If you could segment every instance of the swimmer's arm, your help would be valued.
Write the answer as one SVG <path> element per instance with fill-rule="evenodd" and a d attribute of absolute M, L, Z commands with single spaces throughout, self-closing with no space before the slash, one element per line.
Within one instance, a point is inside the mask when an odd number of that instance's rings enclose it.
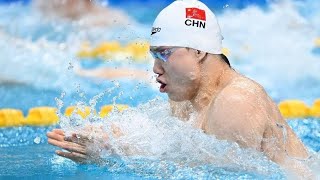
<path fill-rule="evenodd" d="M 264 133 L 264 137 L 265 141 L 262 142 L 262 151 L 271 159 L 279 164 L 287 171 L 289 175 L 304 177 L 304 179 L 315 179 L 312 172 L 305 163 L 305 162 L 309 157 L 307 150 L 303 144 L 294 132 L 290 127 L 282 116 L 278 108 L 276 108 L 274 113 L 275 113 L 277 121 L 275 124 L 270 124 L 266 129 Z M 268 142 L 267 139 L 274 139 L 275 136 L 278 140 L 273 143 Z M 285 132 L 286 137 L 284 139 L 283 134 Z M 280 131 L 275 131 L 271 129 L 277 129 Z M 275 103 L 272 104 L 276 107 Z"/>

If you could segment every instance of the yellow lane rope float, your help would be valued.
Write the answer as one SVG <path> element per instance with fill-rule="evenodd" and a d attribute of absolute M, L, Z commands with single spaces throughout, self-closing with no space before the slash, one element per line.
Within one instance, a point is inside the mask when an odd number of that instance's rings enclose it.
<path fill-rule="evenodd" d="M 147 61 L 149 56 L 149 43 L 148 43 L 144 41 L 137 41 L 131 42 L 125 45 L 121 45 L 119 42 L 113 41 L 111 42 L 103 42 L 96 46 L 97 47 L 92 48 L 89 43 L 84 43 L 81 48 L 79 52 L 77 54 L 78 57 L 83 58 L 97 58 L 119 60 L 125 59 L 138 61 L 141 62 Z"/>
<path fill-rule="evenodd" d="M 306 118 L 310 117 L 315 118 L 320 118 L 320 99 L 316 99 L 314 102 L 312 107 L 308 107 L 303 101 L 297 100 L 286 100 L 279 103 L 279 108 L 281 113 L 284 118 L 289 118 L 287 119 L 294 118 Z"/>
<path fill-rule="evenodd" d="M 104 118 L 105 117 L 114 109 L 112 108 L 116 108 L 116 109 L 121 112 L 129 107 L 130 106 L 126 105 L 119 104 L 117 105 L 106 105 L 102 107 L 101 108 L 100 113 L 100 117 Z"/>
<path fill-rule="evenodd" d="M 309 116 L 317 118 L 320 118 L 320 99 L 316 99 L 318 100 L 315 100 L 313 105 L 310 109 L 309 114 Z"/>
<path fill-rule="evenodd" d="M 76 110 L 75 114 L 76 113 L 82 117 L 84 119 L 89 115 L 90 115 L 91 108 L 88 106 L 83 107 L 81 108 L 74 106 L 70 106 L 66 108 L 65 112 L 65 116 L 70 117 L 72 113 Z M 114 108 L 121 112 L 129 107 L 128 105 L 118 104 L 116 105 L 106 105 L 101 107 L 99 115 L 103 118 L 107 116 Z M 93 113 L 96 114 L 96 110 L 95 109 Z"/>
<path fill-rule="evenodd" d="M 65 116 L 69 117 L 69 115 L 70 117 L 75 110 L 77 111 L 74 113 L 76 113 L 82 117 L 84 119 L 90 114 L 91 108 L 87 106 L 80 108 L 79 108 L 75 106 L 70 106 L 66 108 L 65 112 Z M 93 113 L 96 114 L 95 110 Z"/>
<path fill-rule="evenodd" d="M 27 117 L 24 117 L 22 111 L 18 109 L 0 109 L 0 127 L 28 126 L 45 126 L 54 125 L 58 123 L 59 119 L 57 115 L 57 109 L 53 107 L 34 107 L 29 110 Z M 91 108 L 87 106 L 82 108 L 74 106 L 68 106 L 65 111 L 65 116 L 70 117 L 74 111 L 84 119 L 90 114 Z M 115 109 L 121 112 L 129 107 L 128 105 L 118 104 L 116 105 L 106 105 L 101 107 L 100 113 L 100 117 L 105 117 L 114 109 Z M 94 115 L 97 112 L 94 110 Z"/>
<path fill-rule="evenodd" d="M 320 37 L 316 38 L 314 41 L 314 45 L 317 47 L 315 48 L 320 48 Z"/>
<path fill-rule="evenodd" d="M 23 125 L 22 124 L 24 117 L 22 111 L 17 109 L 0 109 L 0 127 L 17 126 Z"/>
<path fill-rule="evenodd" d="M 57 109 L 53 107 L 34 107 L 29 110 L 27 117 L 24 117 L 22 111 L 18 109 L 10 109 L 8 108 L 4 109 L 0 109 L 0 127 L 27 126 L 45 126 L 54 125 L 58 123 L 59 119 L 56 113 Z M 278 106 L 283 117 L 287 119 L 296 118 L 309 118 L 307 117 L 316 118 L 320 118 L 320 99 L 316 99 L 311 107 L 308 107 L 303 101 L 299 100 L 287 100 L 280 102 Z M 71 116 L 74 111 L 84 119 L 89 115 L 91 110 L 90 107 L 85 107 L 81 108 L 74 106 L 68 106 L 65 111 L 65 116 Z M 101 118 L 107 117 L 110 112 L 115 109 L 121 112 L 129 107 L 128 105 L 118 104 L 116 105 L 106 105 L 101 107 L 99 115 Z M 97 114 L 95 110 L 94 110 L 93 114 Z"/>
<path fill-rule="evenodd" d="M 57 115 L 57 109 L 52 107 L 37 107 L 30 109 L 28 115 L 24 120 L 23 123 L 24 125 L 39 126 L 47 126 L 52 125 L 57 123 L 59 119 Z"/>
<path fill-rule="evenodd" d="M 284 101 L 279 104 L 279 108 L 281 113 L 283 117 L 288 118 L 303 118 L 308 116 L 309 110 L 308 106 L 302 101 L 298 100 L 287 100 L 285 101 Z"/>
<path fill-rule="evenodd" d="M 110 41 L 112 42 L 103 42 L 92 48 L 88 42 L 83 43 L 81 47 L 79 52 L 77 54 L 78 57 L 83 58 L 93 58 L 112 59 L 116 60 L 119 59 L 123 59 L 134 60 L 139 62 L 143 62 L 148 60 L 150 56 L 149 53 L 149 43 L 145 41 L 137 41 L 129 42 L 129 43 L 125 45 L 121 45 L 119 42 L 115 41 Z M 230 56 L 230 50 L 227 48 L 223 48 L 222 51 L 226 56 Z"/>

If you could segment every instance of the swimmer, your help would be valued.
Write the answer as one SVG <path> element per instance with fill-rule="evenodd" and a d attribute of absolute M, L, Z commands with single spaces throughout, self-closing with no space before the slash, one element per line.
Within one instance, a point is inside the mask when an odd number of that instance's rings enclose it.
<path fill-rule="evenodd" d="M 301 176 L 310 175 L 310 170 L 302 164 L 309 157 L 308 153 L 302 142 L 293 131 L 282 116 L 277 106 L 269 96 L 261 85 L 239 73 L 231 67 L 230 63 L 226 56 L 222 54 L 222 37 L 216 17 L 208 7 L 199 1 L 191 0 L 175 1 L 159 13 L 154 23 L 151 34 L 150 51 L 155 60 L 153 70 L 157 76 L 157 80 L 160 84 L 160 92 L 168 94 L 173 115 L 178 117 L 183 121 L 188 121 L 190 113 L 196 111 L 199 115 L 193 125 L 209 135 L 213 135 L 219 139 L 232 141 L 237 143 L 244 148 L 251 148 L 262 152 L 270 159 L 292 173 L 296 173 Z M 69 151 L 69 152 L 56 151 L 58 155 L 68 158 L 77 162 L 84 159 L 90 159 L 87 144 L 81 143 L 75 138 L 65 137 L 63 130 L 55 130 L 48 133 L 49 143 Z M 121 134 L 121 129 L 116 129 L 115 133 Z"/>
<path fill-rule="evenodd" d="M 76 21 L 80 22 L 81 25 L 88 26 L 112 26 L 123 25 L 132 24 L 133 20 L 125 13 L 119 10 L 112 8 L 108 7 L 104 7 L 93 1 L 89 0 L 49 0 L 51 1 L 43 0 L 33 0 L 33 6 L 37 9 L 43 14 L 49 17 L 57 17 L 69 20 Z"/>

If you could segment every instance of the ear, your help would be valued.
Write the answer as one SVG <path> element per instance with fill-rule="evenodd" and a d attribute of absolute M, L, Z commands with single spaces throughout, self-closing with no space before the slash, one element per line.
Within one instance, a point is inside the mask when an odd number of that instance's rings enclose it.
<path fill-rule="evenodd" d="M 199 63 L 200 62 L 205 58 L 205 57 L 207 53 L 199 50 L 196 50 L 196 57 Z"/>

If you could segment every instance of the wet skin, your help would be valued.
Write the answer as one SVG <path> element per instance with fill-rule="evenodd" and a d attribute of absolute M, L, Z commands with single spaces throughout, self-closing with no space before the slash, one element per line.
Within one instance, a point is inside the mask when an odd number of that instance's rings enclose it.
<path fill-rule="evenodd" d="M 308 169 L 299 161 L 308 158 L 308 154 L 303 144 L 297 137 L 281 115 L 277 106 L 267 94 L 262 86 L 250 79 L 243 76 L 231 68 L 216 55 L 208 54 L 191 49 L 179 48 L 165 62 L 155 58 L 153 72 L 158 75 L 157 80 L 161 85 L 160 92 L 167 93 L 169 97 L 173 116 L 177 116 L 184 121 L 188 121 L 190 112 L 195 112 L 199 114 L 193 126 L 201 129 L 207 134 L 216 136 L 217 138 L 232 141 L 238 143 L 241 147 L 248 148 L 252 148 L 262 152 L 273 161 L 279 164 L 286 169 L 289 169 L 299 174 L 310 174 Z M 63 136 L 60 130 L 55 130 L 48 134 L 50 144 L 60 147 L 69 151 L 65 153 L 57 150 L 57 154 L 75 161 L 82 161 L 82 159 L 90 159 L 86 150 L 85 144 L 82 145 L 75 140 L 62 138 Z M 117 133 L 122 132 L 118 128 Z"/>

